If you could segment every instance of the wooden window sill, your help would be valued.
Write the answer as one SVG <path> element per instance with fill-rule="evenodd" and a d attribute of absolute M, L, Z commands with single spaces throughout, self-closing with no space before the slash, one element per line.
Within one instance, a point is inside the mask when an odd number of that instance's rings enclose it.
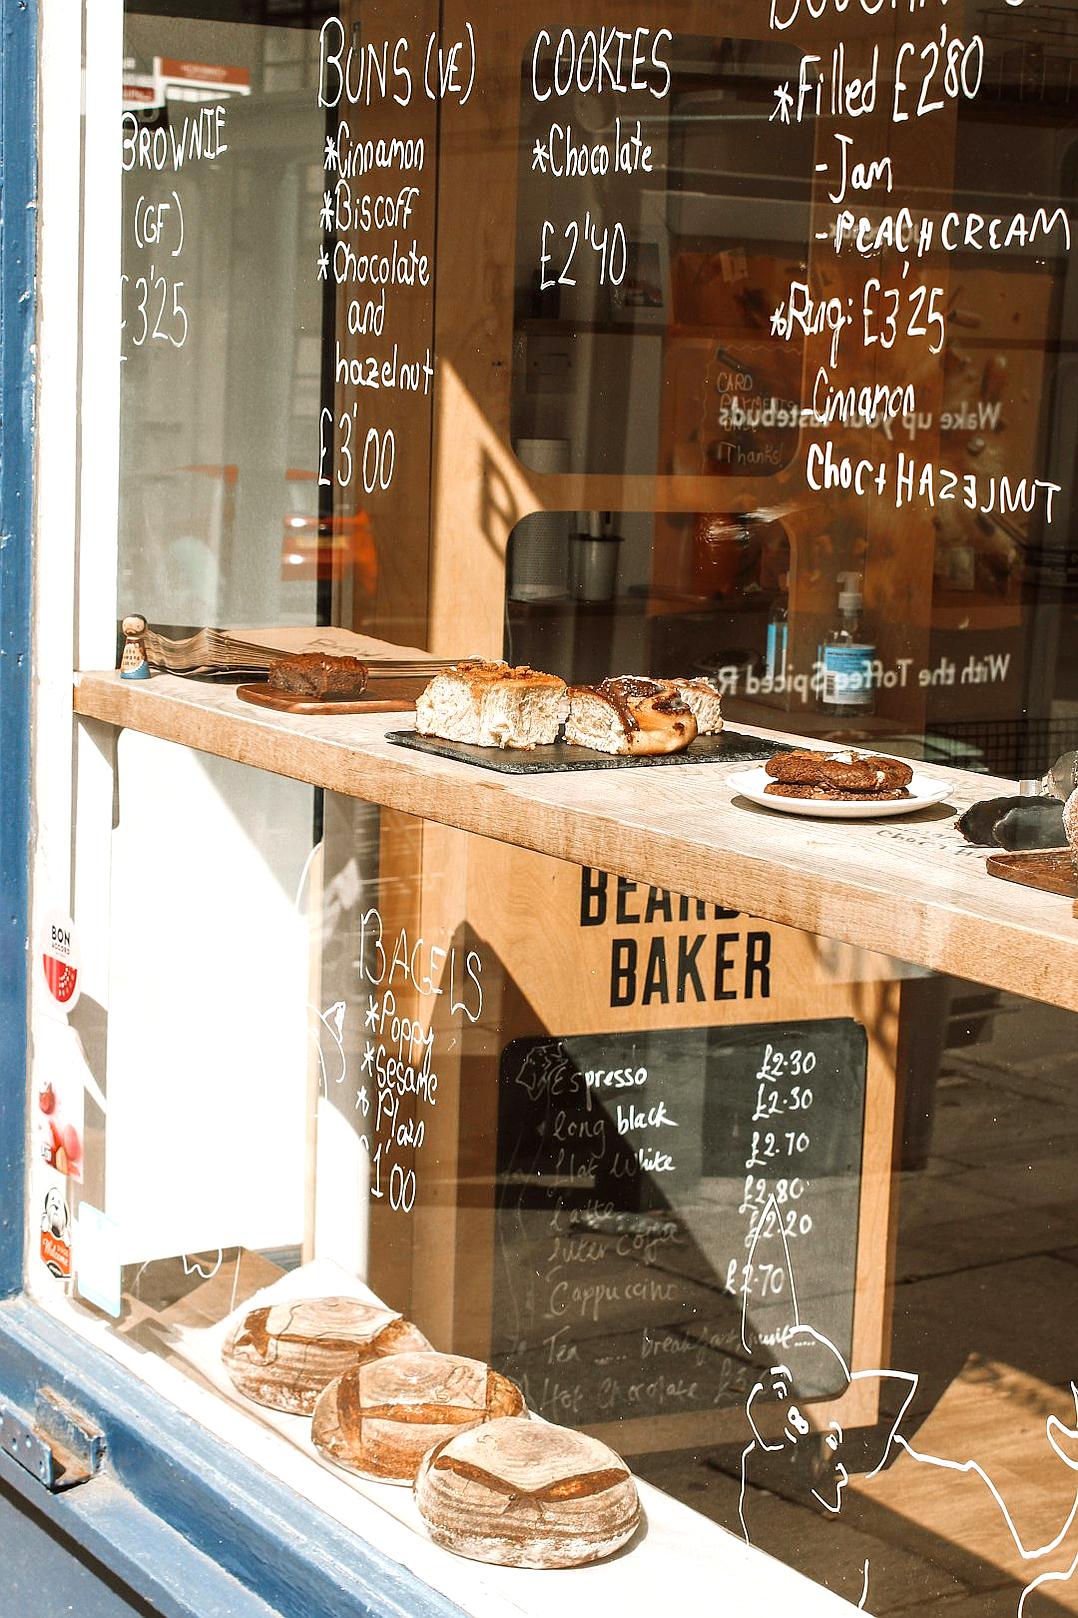
<path fill-rule="evenodd" d="M 228 687 L 160 675 L 147 682 L 124 682 L 110 672 L 76 674 L 73 706 L 78 714 L 300 780 L 352 797 L 689 895 L 1070 1009 L 1078 1009 L 1078 925 L 1069 900 L 987 876 L 984 850 L 973 850 L 953 827 L 956 814 L 979 798 L 1016 791 L 1013 782 L 947 769 L 955 789 L 943 804 L 908 817 L 866 822 L 818 821 L 781 816 L 734 798 L 725 781 L 737 764 L 511 777 L 395 747 L 383 737 L 400 723 L 394 714 L 305 718 L 248 706 Z M 761 730 L 756 733 L 782 740 L 782 732 Z"/>

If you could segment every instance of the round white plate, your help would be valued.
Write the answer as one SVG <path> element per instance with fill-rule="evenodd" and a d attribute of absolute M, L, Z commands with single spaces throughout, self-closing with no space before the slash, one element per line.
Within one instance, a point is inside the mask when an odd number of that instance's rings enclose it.
<path fill-rule="evenodd" d="M 771 780 L 762 766 L 754 766 L 732 772 L 726 779 L 735 792 L 761 806 L 784 813 L 808 817 L 844 820 L 870 818 L 883 818 L 908 814 L 943 801 L 951 789 L 951 783 L 941 778 L 915 772 L 908 788 L 910 796 L 904 799 L 868 800 L 835 800 L 795 798 L 765 794 L 765 788 Z"/>

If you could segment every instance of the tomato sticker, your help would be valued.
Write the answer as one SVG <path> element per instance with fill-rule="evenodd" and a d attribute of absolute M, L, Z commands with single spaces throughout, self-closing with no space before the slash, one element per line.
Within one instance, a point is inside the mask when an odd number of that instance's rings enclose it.
<path fill-rule="evenodd" d="M 35 1055 L 31 1086 L 31 1114 L 36 1156 L 45 1166 L 80 1184 L 83 1176 L 85 1120 L 85 1082 L 88 1072 L 85 1055 L 77 1033 L 66 1020 L 41 1018 L 36 1032 Z"/>
<path fill-rule="evenodd" d="M 72 919 L 60 912 L 52 912 L 46 917 L 41 936 L 42 964 L 46 984 L 54 1000 L 67 1011 L 76 1003 L 80 991 L 78 982 L 80 962 L 76 932 Z"/>

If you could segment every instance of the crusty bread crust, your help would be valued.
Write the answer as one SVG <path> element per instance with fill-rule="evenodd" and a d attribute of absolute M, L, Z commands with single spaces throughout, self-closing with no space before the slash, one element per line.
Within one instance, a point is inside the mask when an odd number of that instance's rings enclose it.
<path fill-rule="evenodd" d="M 417 1505 L 433 1541 L 461 1555 L 496 1564 L 535 1568 L 569 1567 L 595 1561 L 613 1553 L 631 1538 L 642 1518 L 636 1485 L 623 1460 L 605 1445 L 588 1435 L 545 1423 L 508 1418 L 458 1434 L 427 1453 L 414 1485 Z"/>
<path fill-rule="evenodd" d="M 512 666 L 502 662 L 473 660 L 460 662 L 447 672 L 466 678 L 476 687 L 486 683 L 508 681 L 518 684 L 534 686 L 543 685 L 556 688 L 564 686 L 565 682 L 555 675 L 532 669 L 529 665 Z"/>
<path fill-rule="evenodd" d="M 409 1350 L 428 1349 L 430 1345 L 417 1327 L 392 1311 L 348 1297 L 329 1297 L 278 1303 L 249 1311 L 230 1333 L 222 1349 L 222 1360 L 232 1381 L 245 1396 L 263 1405 L 292 1413 L 310 1415 L 323 1388 L 349 1368 L 363 1362 Z"/>
<path fill-rule="evenodd" d="M 405 1353 L 353 1368 L 329 1385 L 318 1400 L 312 1426 L 312 1440 L 326 1459 L 361 1475 L 387 1482 L 412 1483 L 425 1453 L 434 1445 L 473 1425 L 508 1416 L 520 1416 L 525 1408 L 523 1396 L 515 1384 L 481 1362 L 464 1356 L 433 1352 Z"/>

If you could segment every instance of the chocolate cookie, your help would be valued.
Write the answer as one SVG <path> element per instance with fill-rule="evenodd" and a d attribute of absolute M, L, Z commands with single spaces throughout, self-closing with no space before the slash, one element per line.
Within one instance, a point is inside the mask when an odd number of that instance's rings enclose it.
<path fill-rule="evenodd" d="M 796 749 L 772 757 L 765 765 L 765 772 L 778 782 L 790 785 L 828 788 L 857 795 L 882 795 L 907 786 L 912 779 L 913 771 L 904 761 L 873 754 L 857 754 L 850 750 L 826 753 L 804 749 Z"/>
<path fill-rule="evenodd" d="M 764 788 L 765 794 L 791 798 L 836 801 L 852 801 L 871 802 L 887 800 L 907 799 L 910 795 L 906 787 L 899 787 L 860 791 L 816 785 L 777 782 L 773 781 Z"/>

